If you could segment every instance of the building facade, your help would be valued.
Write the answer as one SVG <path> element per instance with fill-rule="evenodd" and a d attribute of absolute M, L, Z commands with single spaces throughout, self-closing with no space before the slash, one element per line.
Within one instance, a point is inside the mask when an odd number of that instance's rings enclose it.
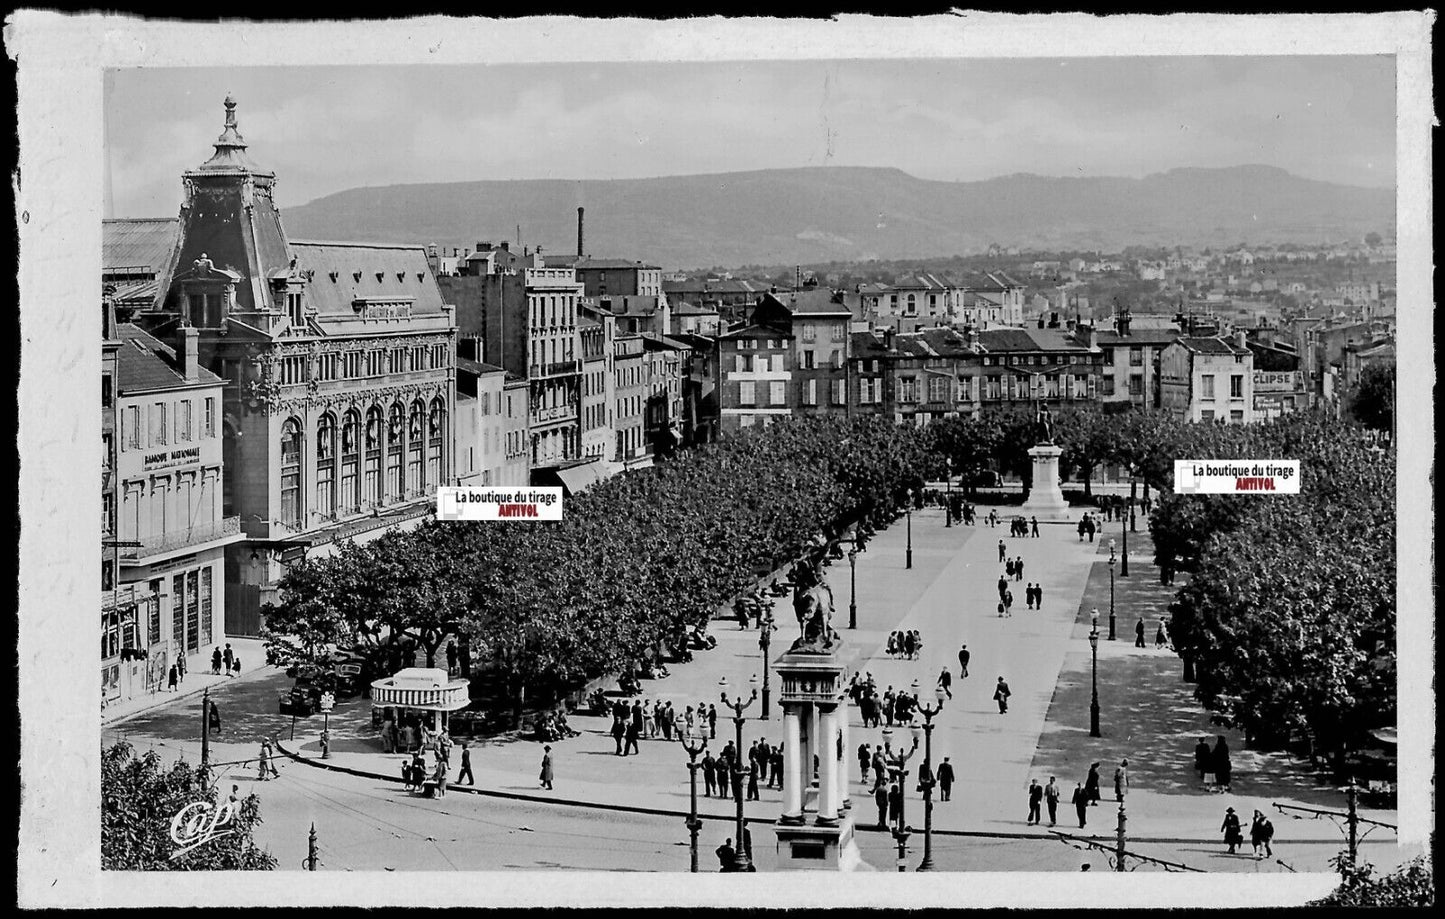
<path fill-rule="evenodd" d="M 275 585 L 290 562 L 331 552 L 339 538 L 369 539 L 395 526 L 412 526 L 433 509 L 435 488 L 454 480 L 456 328 L 452 307 L 444 303 L 422 247 L 288 240 L 273 198 L 275 174 L 255 167 L 237 127 L 234 101 L 227 97 L 225 127 L 208 162 L 187 172 L 176 245 L 152 305 L 136 312 L 136 322 L 159 336 L 190 326 L 198 336 L 200 362 L 225 381 L 218 424 L 224 452 L 224 517 L 238 517 L 246 539 L 227 548 L 224 579 L 227 635 L 258 635 L 261 603 L 275 599 Z"/>
<path fill-rule="evenodd" d="M 614 337 L 614 402 L 613 417 L 615 444 L 612 461 L 630 468 L 652 463 L 646 436 L 646 405 L 650 390 L 644 340 L 640 334 L 619 334 Z"/>
<path fill-rule="evenodd" d="M 1166 329 L 1133 328 L 1130 312 L 1126 309 L 1115 318 L 1114 329 L 1099 331 L 1097 341 L 1103 353 L 1102 372 L 1099 383 L 1099 400 L 1106 405 L 1127 405 L 1144 409 L 1160 408 L 1159 359 L 1164 349 L 1181 335 L 1178 331 Z"/>
<path fill-rule="evenodd" d="M 130 323 L 119 323 L 114 367 L 116 425 L 113 475 L 116 517 L 112 530 L 110 558 L 118 571 L 102 617 L 102 687 L 106 701 L 117 701 L 161 688 L 169 667 L 179 656 L 205 654 L 224 634 L 224 553 L 243 538 L 238 518 L 224 511 L 222 438 L 223 380 L 201 366 L 197 330 L 184 326 L 176 327 L 174 349 Z"/>
<path fill-rule="evenodd" d="M 1221 337 L 1182 337 L 1162 350 L 1160 363 L 1161 406 L 1182 420 L 1193 422 L 1248 424 L 1254 420 L 1253 369 L 1253 354 L 1241 339 L 1233 342 Z"/>

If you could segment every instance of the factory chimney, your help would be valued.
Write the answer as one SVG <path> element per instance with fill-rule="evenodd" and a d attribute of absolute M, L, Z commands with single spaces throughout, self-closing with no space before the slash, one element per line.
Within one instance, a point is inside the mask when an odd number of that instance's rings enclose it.
<path fill-rule="evenodd" d="M 576 254 L 579 260 L 585 256 L 584 243 L 584 207 L 580 206 L 577 209 L 577 250 Z"/>

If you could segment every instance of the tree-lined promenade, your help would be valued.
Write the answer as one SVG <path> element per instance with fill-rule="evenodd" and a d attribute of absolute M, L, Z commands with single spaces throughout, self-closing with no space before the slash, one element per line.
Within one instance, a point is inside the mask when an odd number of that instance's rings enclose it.
<path fill-rule="evenodd" d="M 765 573 L 795 561 L 819 534 L 829 541 L 860 519 L 877 528 L 892 520 L 912 489 L 953 471 L 1026 470 L 1032 419 L 1013 413 L 938 422 L 922 428 L 876 419 L 789 418 L 688 453 L 658 467 L 617 477 L 571 499 L 561 523 L 434 522 L 361 545 L 344 545 L 334 558 L 297 563 L 281 582 L 281 603 L 267 610 L 268 637 L 277 663 L 312 658 L 335 646 L 361 646 L 384 668 L 403 643 L 415 643 L 433 663 L 439 648 L 455 637 L 467 646 L 470 660 L 503 676 L 510 701 L 553 699 L 599 676 L 629 670 L 645 657 L 681 650 L 687 634 Z M 1200 700 L 1263 739 L 1284 731 L 1310 733 L 1318 750 L 1341 751 L 1394 717 L 1394 476 L 1391 457 L 1381 454 L 1363 427 L 1306 413 L 1248 427 L 1182 424 L 1156 412 L 1062 411 L 1055 416 L 1055 438 L 1086 493 L 1093 470 L 1108 463 L 1126 467 L 1140 487 L 1165 493 L 1150 524 L 1162 566 L 1194 573 L 1171 607 L 1173 640 L 1197 673 Z M 1301 496 L 1169 496 L 1174 459 L 1300 459 L 1305 481 Z"/>

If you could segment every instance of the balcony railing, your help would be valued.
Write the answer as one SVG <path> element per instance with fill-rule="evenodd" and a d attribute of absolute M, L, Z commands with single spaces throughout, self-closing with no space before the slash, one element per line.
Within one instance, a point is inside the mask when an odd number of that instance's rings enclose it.
<path fill-rule="evenodd" d="M 123 549 L 120 557 L 128 559 L 137 559 L 210 542 L 241 533 L 239 516 L 231 516 L 209 523 L 181 530 L 176 530 L 140 539 L 141 546 Z"/>
<path fill-rule="evenodd" d="M 580 361 L 566 361 L 529 365 L 529 378 L 543 378 L 575 374 L 580 372 Z"/>

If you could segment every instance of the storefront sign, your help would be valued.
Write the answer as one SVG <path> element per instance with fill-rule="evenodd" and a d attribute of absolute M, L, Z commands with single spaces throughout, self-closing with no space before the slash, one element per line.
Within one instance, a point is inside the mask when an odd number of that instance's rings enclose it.
<path fill-rule="evenodd" d="M 149 471 L 201 462 L 199 447 L 177 449 L 168 452 L 162 451 L 144 455 L 142 471 Z"/>

